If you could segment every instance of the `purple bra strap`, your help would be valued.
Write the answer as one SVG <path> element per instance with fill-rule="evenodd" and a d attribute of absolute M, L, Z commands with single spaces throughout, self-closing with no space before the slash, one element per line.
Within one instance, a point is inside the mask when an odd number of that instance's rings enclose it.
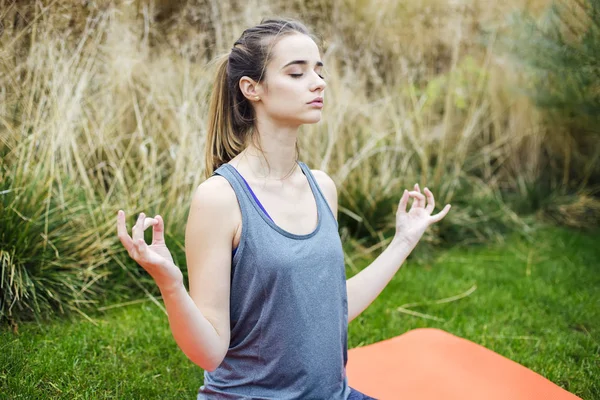
<path fill-rule="evenodd" d="M 245 179 L 238 172 L 238 174 L 242 179 L 248 188 L 253 197 L 261 209 L 269 219 L 273 220 L 269 215 L 260 202 L 254 193 Z"/>
<path fill-rule="evenodd" d="M 265 214 L 270 219 L 273 221 L 273 220 L 262 205 L 256 196 L 247 182 L 239 172 L 238 173 L 236 169 L 237 174 L 241 177 L 244 182 L 249 190 L 251 194 L 260 208 Z M 235 255 L 237 248 L 232 251 L 233 255 Z"/>

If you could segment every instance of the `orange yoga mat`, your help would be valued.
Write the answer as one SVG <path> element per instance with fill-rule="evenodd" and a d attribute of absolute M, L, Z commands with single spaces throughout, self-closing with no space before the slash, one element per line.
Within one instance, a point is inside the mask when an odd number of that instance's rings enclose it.
<path fill-rule="evenodd" d="M 515 362 L 478 344 L 451 334 L 439 329 L 429 328 L 421 328 L 412 330 L 399 336 L 373 344 L 349 350 L 346 369 L 349 385 L 362 393 L 381 400 L 517 400 L 569 400 L 580 399 L 542 376 Z"/>

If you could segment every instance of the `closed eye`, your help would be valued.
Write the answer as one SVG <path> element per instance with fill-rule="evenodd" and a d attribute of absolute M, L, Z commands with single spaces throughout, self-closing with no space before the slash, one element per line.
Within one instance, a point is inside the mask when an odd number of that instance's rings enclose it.
<path fill-rule="evenodd" d="M 303 74 L 290 74 L 291 77 L 296 78 L 300 78 Z M 319 77 L 324 80 L 325 79 L 323 75 L 318 74 Z"/>

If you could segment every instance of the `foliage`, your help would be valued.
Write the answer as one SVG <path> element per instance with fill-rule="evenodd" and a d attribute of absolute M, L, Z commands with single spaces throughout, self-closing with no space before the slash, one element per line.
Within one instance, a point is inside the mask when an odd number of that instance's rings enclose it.
<path fill-rule="evenodd" d="M 323 40 L 323 57 L 326 66 L 327 102 L 322 123 L 303 127 L 299 140 L 302 159 L 312 168 L 326 171 L 338 185 L 340 227 L 343 238 L 368 253 L 382 249 L 394 232 L 394 213 L 403 190 L 417 182 L 435 193 L 438 211 L 448 202 L 454 206 L 445 221 L 427 232 L 421 247 L 498 241 L 510 230 L 529 230 L 528 214 L 538 214 L 572 226 L 593 226 L 598 213 L 592 180 L 578 179 L 579 189 L 561 192 L 577 171 L 592 178 L 598 155 L 585 136 L 567 133 L 543 124 L 538 112 L 527 98 L 511 90 L 520 84 L 514 65 L 500 64 L 491 44 L 482 45 L 477 38 L 490 21 L 498 21 L 514 3 L 424 1 L 418 4 L 367 1 L 255 2 L 190 0 L 169 2 L 123 1 L 74 2 L 65 0 L 12 2 L 0 0 L 0 16 L 4 29 L 0 71 L 0 151 L 2 171 L 2 280 L 10 289 L 3 290 L 3 318 L 26 318 L 95 305 L 94 301 L 123 301 L 136 296 L 158 294 L 149 275 L 127 256 L 116 236 L 116 210 L 125 209 L 130 229 L 139 211 L 164 216 L 168 244 L 178 265 L 186 272 L 184 234 L 191 194 L 202 181 L 207 102 L 213 76 L 212 56 L 228 49 L 244 28 L 266 16 L 281 14 L 306 19 Z M 546 0 L 529 3 L 542 7 Z"/>
<path fill-rule="evenodd" d="M 512 13 L 508 23 L 510 27 L 500 41 L 500 48 L 509 52 L 516 64 L 523 67 L 523 85 L 521 91 L 529 96 L 545 113 L 546 118 L 554 128 L 549 141 L 549 157 L 555 158 L 559 168 L 563 170 L 562 195 L 567 195 L 588 186 L 592 187 L 592 192 L 597 193 L 600 186 L 600 96 L 600 0 L 557 0 L 552 3 L 540 18 L 526 12 Z"/>
<path fill-rule="evenodd" d="M 78 185 L 66 179 L 61 182 L 54 182 L 38 169 L 34 172 L 12 171 L 1 171 L 0 188 L 0 283 L 2 288 L 0 299 L 0 322 L 17 319 L 41 319 L 54 312 L 64 314 L 85 309 L 99 297 L 97 281 L 107 276 L 106 264 L 112 260 L 107 253 L 106 242 L 93 227 L 97 205 L 88 203 Z"/>
<path fill-rule="evenodd" d="M 508 34 L 505 40 L 510 40 L 510 44 L 516 60 L 527 67 L 528 76 L 531 80 L 528 93 L 535 101 L 538 106 L 551 110 L 559 114 L 562 120 L 568 121 L 576 127 L 600 135 L 600 1 L 596 0 L 554 1 L 540 20 L 527 13 L 519 13 L 512 15 L 511 22 L 514 28 L 514 36 Z"/>

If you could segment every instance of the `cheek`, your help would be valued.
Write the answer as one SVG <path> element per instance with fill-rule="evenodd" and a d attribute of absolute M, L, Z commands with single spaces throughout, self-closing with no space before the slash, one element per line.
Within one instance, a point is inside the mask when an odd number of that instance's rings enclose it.
<path fill-rule="evenodd" d="M 283 115 L 296 114 L 301 106 L 303 97 L 303 93 L 301 83 L 289 79 L 287 80 L 280 80 L 274 81 L 269 84 L 268 107 L 270 112 L 281 116 Z"/>
<path fill-rule="evenodd" d="M 273 95 L 273 99 L 277 99 L 281 100 L 286 99 L 292 99 L 299 100 L 298 94 L 301 92 L 301 84 L 291 79 L 281 79 L 274 82 L 270 85 Z"/>

